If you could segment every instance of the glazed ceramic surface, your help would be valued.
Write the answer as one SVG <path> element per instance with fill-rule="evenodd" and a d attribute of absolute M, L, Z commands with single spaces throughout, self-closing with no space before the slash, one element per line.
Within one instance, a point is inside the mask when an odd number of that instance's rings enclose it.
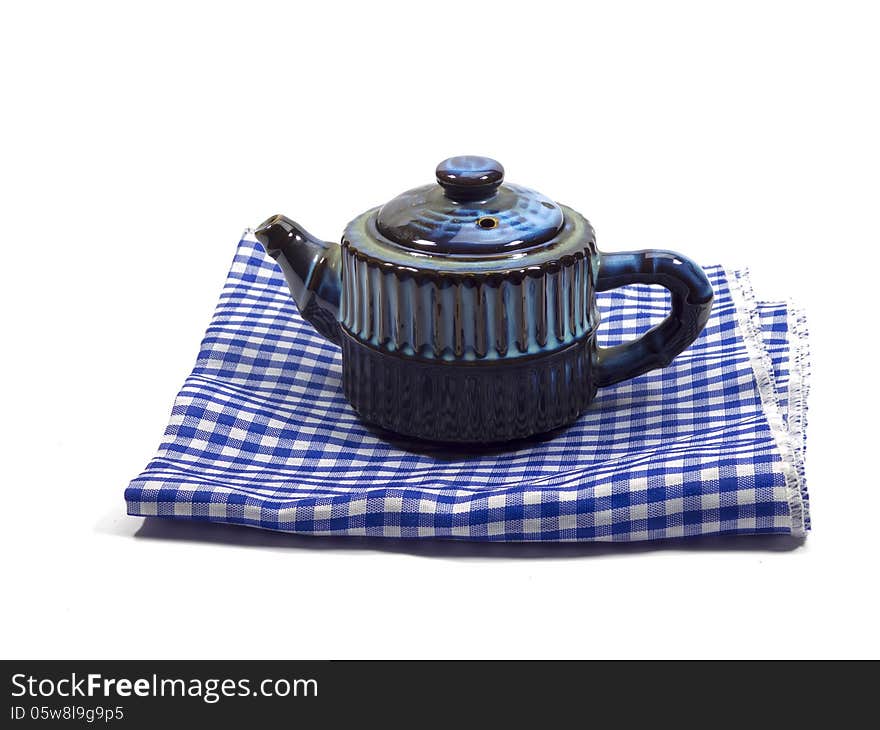
<path fill-rule="evenodd" d="M 301 313 L 319 332 L 343 349 L 343 391 L 363 420 L 405 435 L 438 441 L 493 442 L 521 438 L 567 425 L 588 407 L 597 389 L 664 366 L 696 339 L 708 318 L 714 293 L 702 269 L 681 254 L 657 249 L 608 254 L 597 251 L 593 228 L 582 215 L 526 187 L 505 183 L 502 165 L 488 158 L 468 156 L 448 159 L 436 168 L 436 183 L 411 189 L 379 208 L 366 211 L 347 225 L 340 244 L 322 242 L 282 215 L 271 217 L 256 231 L 257 238 L 281 266 Z M 634 283 L 659 284 L 671 291 L 671 313 L 662 323 L 634 341 L 615 348 L 598 348 L 594 336 L 600 320 L 594 293 Z"/>

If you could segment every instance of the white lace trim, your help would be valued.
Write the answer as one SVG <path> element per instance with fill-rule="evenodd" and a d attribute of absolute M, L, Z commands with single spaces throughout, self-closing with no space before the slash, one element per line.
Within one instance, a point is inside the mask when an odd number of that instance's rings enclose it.
<path fill-rule="evenodd" d="M 806 317 L 804 310 L 788 301 L 788 332 L 791 364 L 788 394 L 788 428 L 794 441 L 798 457 L 797 464 L 805 529 L 809 527 L 810 522 L 809 507 L 809 499 L 806 486 L 805 471 L 805 459 L 807 416 L 807 400 L 809 392 L 810 358 Z"/>
<path fill-rule="evenodd" d="M 797 401 L 801 413 L 794 418 L 798 423 L 800 442 L 786 424 L 779 405 L 778 395 L 769 354 L 762 340 L 760 317 L 748 270 L 739 271 L 725 270 L 736 312 L 737 324 L 743 337 L 765 414 L 780 457 L 790 515 L 792 536 L 804 537 L 809 522 L 803 464 L 804 399 L 806 395 L 806 332 L 803 312 L 799 310 L 800 323 L 797 335 L 792 334 L 791 344 L 792 380 L 790 384 L 789 409 Z M 799 381 L 795 387 L 795 377 Z"/>

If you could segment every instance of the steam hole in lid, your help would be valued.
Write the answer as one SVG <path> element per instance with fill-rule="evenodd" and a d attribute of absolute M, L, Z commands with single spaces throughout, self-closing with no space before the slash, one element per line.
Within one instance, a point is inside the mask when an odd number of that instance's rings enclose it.
<path fill-rule="evenodd" d="M 476 221 L 478 226 L 484 229 L 492 229 L 498 226 L 498 220 L 493 217 L 481 217 Z"/>

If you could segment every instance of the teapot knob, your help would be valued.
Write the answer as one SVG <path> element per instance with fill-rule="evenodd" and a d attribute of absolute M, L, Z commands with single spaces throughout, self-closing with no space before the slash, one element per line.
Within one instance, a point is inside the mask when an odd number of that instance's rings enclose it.
<path fill-rule="evenodd" d="M 446 197 L 456 200 L 476 200 L 490 198 L 504 180 L 504 167 L 498 162 L 489 158 L 478 156 L 458 156 L 446 159 L 436 167 L 436 177 L 439 184 L 443 187 Z"/>

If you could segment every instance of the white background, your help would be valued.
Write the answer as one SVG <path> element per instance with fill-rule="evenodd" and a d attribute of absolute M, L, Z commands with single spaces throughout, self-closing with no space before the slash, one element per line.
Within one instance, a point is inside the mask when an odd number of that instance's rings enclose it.
<path fill-rule="evenodd" d="M 0 653 L 5 657 L 878 657 L 877 358 L 880 23 L 871 3 L 713 3 L 455 2 L 265 3 L 252 1 L 231 8 L 224 3 L 7 3 L 0 12 L 0 156 L 2 465 L 2 586 Z M 484 154 L 503 161 L 509 177 L 575 207 L 593 220 L 602 249 L 673 247 L 707 264 L 749 265 L 760 297 L 796 299 L 808 307 L 813 357 L 808 464 L 814 531 L 803 545 L 753 538 L 631 547 L 421 544 L 293 537 L 224 526 L 150 523 L 126 516 L 122 492 L 158 446 L 174 395 L 191 367 L 242 229 L 283 211 L 323 238 L 337 239 L 348 219 L 412 186 L 430 182 L 437 161 L 454 154 Z"/>

